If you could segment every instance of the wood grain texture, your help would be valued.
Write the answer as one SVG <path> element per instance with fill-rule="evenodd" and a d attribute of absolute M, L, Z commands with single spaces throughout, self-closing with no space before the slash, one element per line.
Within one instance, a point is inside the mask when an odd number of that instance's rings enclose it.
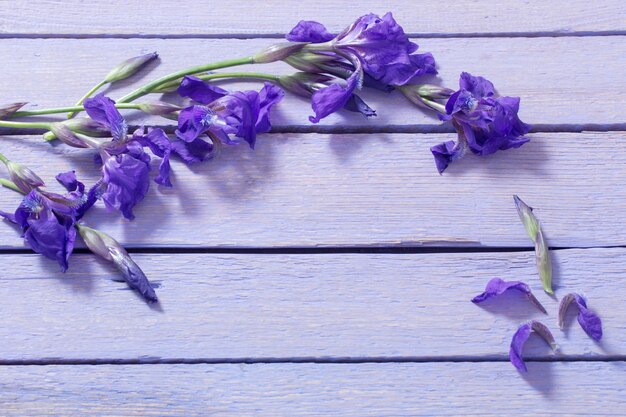
<path fill-rule="evenodd" d="M 68 274 L 59 273 L 57 264 L 36 255 L 2 255 L 3 268 L 0 274 L 0 305 L 10 306 L 10 318 L 0 326 L 0 360 L 17 361 L 52 360 L 139 360 L 155 361 L 187 359 L 240 361 L 244 358 L 374 358 L 410 357 L 422 360 L 459 358 L 508 359 L 510 339 L 520 323 L 537 318 L 551 328 L 562 350 L 556 356 L 541 339 L 533 337 L 526 346 L 525 357 L 556 360 L 564 358 L 626 358 L 626 314 L 622 276 L 626 261 L 626 249 L 557 250 L 553 255 L 557 298 L 573 291 L 587 295 L 589 307 L 603 319 L 604 337 L 600 344 L 591 340 L 577 324 L 573 308 L 567 318 L 564 332 L 556 327 L 558 302 L 541 291 L 532 252 L 504 253 L 411 254 L 314 254 L 310 255 L 140 254 L 132 255 L 150 278 L 159 284 L 160 307 L 152 310 L 122 283 L 112 282 L 118 274 L 89 255 L 74 255 Z M 549 312 L 546 316 L 519 294 L 509 293 L 478 307 L 469 300 L 482 291 L 487 281 L 495 276 L 527 282 Z"/>
<path fill-rule="evenodd" d="M 66 416 L 70 415 L 113 416 L 325 416 L 383 417 L 392 416 L 549 416 L 622 416 L 626 407 L 623 381 L 625 362 L 611 363 L 529 363 L 529 374 L 522 377 L 507 363 L 451 363 L 325 364 L 188 365 L 124 366 L 52 366 L 2 367 L 0 375 L 0 402 L 5 416 Z"/>
<path fill-rule="evenodd" d="M 611 124 L 626 122 L 626 100 L 621 92 L 626 90 L 626 79 L 622 76 L 626 71 L 626 36 L 608 36 L 604 37 L 445 39 L 417 39 L 422 50 L 433 52 L 438 62 L 441 82 L 456 89 L 460 72 L 465 71 L 491 79 L 502 94 L 522 97 L 520 115 L 524 121 L 534 124 Z M 2 102 L 28 101 L 41 107 L 71 105 L 107 73 L 111 66 L 126 58 L 142 53 L 157 51 L 161 54 L 161 64 L 144 73 L 119 84 L 112 90 L 103 90 L 115 98 L 143 83 L 165 74 L 193 65 L 252 54 L 276 41 L 266 39 L 239 40 L 231 39 L 14 39 L 0 42 L 0 56 L 12 64 L 3 68 L 3 78 L 12 81 L 2 85 Z M 378 116 L 366 120 L 362 115 L 344 111 L 324 119 L 320 124 L 339 130 L 349 127 L 385 127 L 416 125 L 439 126 L 441 122 L 431 113 L 426 113 L 410 103 L 397 92 L 387 94 L 376 91 L 363 91 L 363 98 L 378 111 Z M 275 109 L 274 126 L 297 125 L 312 126 L 307 117 L 312 114 L 309 101 L 290 95 Z M 288 74 L 294 70 L 282 62 L 241 68 Z M 163 119 L 150 119 L 136 113 L 131 119 L 132 123 L 153 122 L 172 123 Z M 228 88 L 259 88 L 259 83 L 232 84 Z M 594 56 L 594 65 L 589 65 L 589 56 Z"/>
<path fill-rule="evenodd" d="M 4 9 L 0 19 L 0 34 L 60 34 L 79 35 L 84 34 L 108 36 L 112 34 L 137 35 L 203 35 L 230 34 L 271 35 L 287 33 L 300 19 L 322 21 L 332 32 L 338 32 L 362 14 L 392 11 L 407 33 L 421 34 L 527 33 L 546 32 L 565 33 L 575 31 L 612 31 L 625 30 L 626 13 L 622 1 L 612 0 L 591 3 L 583 0 L 546 2 L 537 0 L 521 2 L 501 2 L 462 0 L 451 4 L 430 0 L 421 1 L 417 4 L 399 0 L 388 1 L 384 3 L 372 0 L 364 0 L 354 3 L 331 1 L 302 2 L 294 1 L 262 1 L 256 0 L 243 2 L 187 1 L 184 8 L 179 3 L 162 0 L 151 2 L 151 12 L 147 14 L 145 2 L 138 0 L 118 0 L 106 2 L 73 0 L 69 1 L 40 0 L 27 3 L 17 2 Z"/>
<path fill-rule="evenodd" d="M 153 184 L 147 198 L 137 207 L 137 219 L 129 223 L 116 212 L 107 212 L 100 202 L 86 217 L 87 222 L 112 234 L 127 246 L 228 247 L 409 246 L 532 246 L 515 211 L 512 196 L 517 194 L 535 208 L 550 245 L 563 247 L 626 245 L 626 223 L 622 221 L 626 207 L 626 191 L 621 182 L 626 161 L 626 137 L 624 132 L 575 134 L 532 134 L 530 143 L 521 148 L 481 158 L 470 156 L 452 165 L 442 177 L 437 174 L 429 149 L 431 145 L 454 138 L 452 134 L 382 134 L 360 135 L 274 134 L 261 137 L 254 152 L 244 146 L 224 148 L 218 159 L 188 168 L 181 163 L 174 163 L 174 189 L 163 189 Z M 90 185 L 97 180 L 99 170 L 93 163 L 91 151 L 78 150 L 62 145 L 52 147 L 37 137 L 0 136 L 0 152 L 29 166 L 53 186 L 55 174 L 73 169 Z M 0 248 L 23 247 L 23 241 L 9 224 L 0 224 Z M 0 190 L 0 209 L 9 210 L 16 208 L 21 198 L 10 190 Z"/>

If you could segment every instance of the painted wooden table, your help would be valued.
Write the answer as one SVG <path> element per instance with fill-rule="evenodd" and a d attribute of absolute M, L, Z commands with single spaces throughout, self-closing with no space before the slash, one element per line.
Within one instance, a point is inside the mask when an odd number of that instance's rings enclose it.
<path fill-rule="evenodd" d="M 626 415 L 626 7 L 622 1 L 422 2 L 291 2 L 53 1 L 0 1 L 1 102 L 29 101 L 41 107 L 72 104 L 118 60 L 157 50 L 163 62 L 106 93 L 117 98 L 139 83 L 192 64 L 250 54 L 279 38 L 300 19 L 319 20 L 337 32 L 362 13 L 391 11 L 422 48 L 435 54 L 444 84 L 454 87 L 461 69 L 490 78 L 503 93 L 522 97 L 521 118 L 534 125 L 531 142 L 522 148 L 483 158 L 468 157 L 437 176 L 428 147 L 456 136 L 446 127 L 397 96 L 363 95 L 379 114 L 372 120 L 341 112 L 314 126 L 306 121 L 311 109 L 306 101 L 290 97 L 277 107 L 274 132 L 260 137 L 256 151 L 240 147 L 225 149 L 220 158 L 190 169 L 175 163 L 174 190 L 153 188 L 131 223 L 97 208 L 86 220 L 120 239 L 159 287 L 160 307 L 151 309 L 115 279 L 116 272 L 83 250 L 72 258 L 69 273 L 58 273 L 58 266 L 25 248 L 16 231 L 4 223 L 0 229 L 0 416 L 231 415 L 235 416 Z M 582 290 L 605 324 L 603 343 L 589 340 L 570 313 L 564 333 L 556 328 L 557 301 L 540 290 L 532 248 L 513 206 L 513 193 L 535 207 L 553 251 L 556 295 Z M 89 152 L 41 143 L 40 136 L 2 130 L 0 150 L 46 177 L 74 167 L 89 182 L 98 177 Z M 531 337 L 526 349 L 529 373 L 521 376 L 508 362 L 509 340 L 519 323 L 532 318 L 543 319 L 554 331 L 562 350 L 554 356 L 541 341 Z M 513 295 L 480 308 L 468 301 L 493 277 L 528 281 L 550 315 L 546 317 Z M 14 207 L 19 197 L 5 190 L 0 193 L 0 208 Z M 268 72 L 290 73 L 284 64 L 268 64 Z M 155 121 L 129 114 L 132 124 Z"/>

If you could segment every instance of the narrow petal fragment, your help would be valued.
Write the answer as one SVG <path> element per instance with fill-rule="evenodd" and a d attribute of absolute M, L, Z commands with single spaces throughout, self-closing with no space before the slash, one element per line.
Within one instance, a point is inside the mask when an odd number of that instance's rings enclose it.
<path fill-rule="evenodd" d="M 526 372 L 528 371 L 522 355 L 524 345 L 533 331 L 543 338 L 551 347 L 554 352 L 559 349 L 552 334 L 548 328 L 540 322 L 533 320 L 521 325 L 513 336 L 510 347 L 509 357 L 512 364 L 521 372 Z"/>
<path fill-rule="evenodd" d="M 533 294 L 529 286 L 523 282 L 517 281 L 505 281 L 499 278 L 493 278 L 488 282 L 484 292 L 473 298 L 471 301 L 475 303 L 481 303 L 493 297 L 497 297 L 510 289 L 513 289 L 524 293 L 531 302 L 541 311 L 547 314 L 546 310 Z"/>
<path fill-rule="evenodd" d="M 563 330 L 565 315 L 568 309 L 573 301 L 578 306 L 579 312 L 577 319 L 580 325 L 587 334 L 593 339 L 597 341 L 601 340 L 602 336 L 602 327 L 601 320 L 595 313 L 588 309 L 585 299 L 581 295 L 574 293 L 570 293 L 563 297 L 559 306 L 558 321 L 559 327 Z"/>

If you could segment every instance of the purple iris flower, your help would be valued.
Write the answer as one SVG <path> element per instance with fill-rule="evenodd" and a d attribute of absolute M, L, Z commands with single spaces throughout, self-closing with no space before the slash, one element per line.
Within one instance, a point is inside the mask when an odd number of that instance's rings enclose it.
<path fill-rule="evenodd" d="M 484 292 L 473 298 L 471 301 L 476 304 L 481 303 L 491 298 L 496 297 L 511 289 L 524 293 L 529 300 L 541 311 L 547 314 L 547 312 L 540 302 L 533 294 L 529 286 L 523 282 L 517 281 L 505 281 L 499 278 L 492 278 L 487 284 Z"/>
<path fill-rule="evenodd" d="M 482 156 L 491 154 L 499 150 L 518 148 L 530 140 L 524 136 L 531 128 L 519 119 L 518 114 L 520 101 L 519 97 L 497 97 L 493 84 L 484 78 L 463 72 L 460 78 L 460 89 L 450 96 L 445 106 L 446 114 L 439 117 L 443 120 L 451 120 L 458 134 L 458 139 L 457 143 L 450 141 L 437 145 L 431 148 L 438 171 L 442 173 L 450 163 L 464 156 L 468 149 L 474 154 Z"/>
<path fill-rule="evenodd" d="M 577 319 L 580 325 L 586 333 L 596 341 L 600 341 L 602 337 L 602 325 L 601 320 L 595 313 L 588 309 L 585 299 L 577 293 L 570 293 L 563 297 L 559 306 L 558 321 L 559 327 L 562 329 L 564 325 L 565 315 L 571 303 L 574 302 L 577 306 L 579 311 Z"/>
<path fill-rule="evenodd" d="M 387 13 L 381 18 L 373 13 L 361 17 L 333 39 L 321 23 L 309 21 L 300 21 L 285 38 L 290 41 L 320 43 L 313 51 L 323 54 L 334 53 L 338 61 L 347 60 L 353 68 L 352 74 L 347 78 L 345 86 L 334 84 L 313 94 L 312 104 L 315 116 L 310 118 L 311 122 L 317 123 L 323 118 L 345 106 L 354 90 L 363 86 L 365 74 L 380 85 L 404 85 L 417 76 L 425 74 L 436 74 L 435 61 L 431 54 L 413 54 L 418 48 L 417 44 L 410 42 L 403 30 L 394 19 L 391 13 Z M 338 66 L 330 63 L 331 67 Z"/>
<path fill-rule="evenodd" d="M 95 202 L 96 198 L 90 193 L 85 193 L 85 186 L 76 179 L 75 173 L 72 171 L 57 175 L 57 179 L 68 191 L 67 195 L 63 195 L 42 190 L 38 188 L 32 190 L 24 197 L 14 214 L 0 212 L 1 216 L 18 225 L 22 230 L 22 236 L 34 251 L 58 262 L 62 271 L 66 271 L 68 267 L 68 260 L 73 250 L 76 237 L 75 224 Z"/>
<path fill-rule="evenodd" d="M 101 93 L 91 98 L 85 99 L 84 104 L 85 110 L 93 120 L 102 124 L 110 129 L 114 141 L 124 141 L 128 132 L 128 127 L 126 122 L 115 106 L 115 102 Z"/>
<path fill-rule="evenodd" d="M 170 174 L 170 157 L 172 150 L 171 142 L 162 129 L 149 129 L 146 134 L 144 127 L 137 129 L 132 136 L 128 136 L 126 123 L 116 107 L 114 101 L 103 95 L 99 95 L 85 101 L 85 108 L 90 117 L 96 121 L 105 125 L 111 129 L 113 138 L 110 142 L 100 145 L 99 149 L 102 162 L 102 178 L 94 187 L 96 195 L 103 200 L 107 207 L 120 210 L 127 219 L 134 219 L 133 209 L 145 196 L 149 188 L 150 157 L 143 149 L 147 147 L 156 156 L 162 158 L 158 175 L 154 180 L 159 184 L 171 187 Z"/>
<path fill-rule="evenodd" d="M 271 127 L 269 117 L 270 109 L 284 97 L 283 89 L 266 82 L 260 91 L 240 91 L 229 93 L 194 77 L 186 76 L 182 82 L 177 92 L 182 96 L 191 98 L 201 104 L 188 107 L 180 111 L 176 135 L 182 141 L 188 143 L 195 143 L 194 149 L 204 145 L 194 142 L 204 134 L 208 134 L 211 138 L 226 144 L 235 144 L 240 143 L 230 135 L 243 139 L 254 149 L 257 134 L 269 131 Z M 177 145 L 178 150 L 185 145 Z"/>
<path fill-rule="evenodd" d="M 525 343 L 528 339 L 533 331 L 543 338 L 551 347 L 555 351 L 559 349 L 552 334 L 546 326 L 540 322 L 533 320 L 521 325 L 513 336 L 510 347 L 509 357 L 512 364 L 521 372 L 527 372 L 527 368 L 523 359 L 522 354 L 523 348 Z"/>

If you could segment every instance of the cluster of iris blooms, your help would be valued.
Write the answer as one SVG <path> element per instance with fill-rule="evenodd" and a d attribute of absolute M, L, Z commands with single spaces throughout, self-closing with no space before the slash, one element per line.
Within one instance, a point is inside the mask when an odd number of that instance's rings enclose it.
<path fill-rule="evenodd" d="M 285 91 L 311 99 L 313 114 L 309 120 L 315 124 L 334 112 L 353 111 L 370 118 L 377 113 L 357 94 L 363 87 L 389 92 L 396 89 L 417 106 L 437 112 L 441 120 L 451 122 L 458 134 L 458 140 L 445 142 L 431 148 L 439 174 L 469 151 L 479 156 L 523 145 L 530 127 L 518 119 L 519 97 L 499 97 L 492 83 L 482 77 L 462 72 L 457 91 L 438 85 L 419 83 L 420 76 L 437 74 L 435 60 L 430 53 L 417 53 L 418 46 L 410 40 L 389 12 L 382 17 L 370 14 L 361 17 L 336 36 L 332 34 L 320 23 L 302 20 L 286 36 L 287 41 L 272 45 L 252 56 L 210 63 L 181 70 L 148 83 L 115 101 L 101 94 L 93 96 L 103 85 L 127 78 L 158 57 L 155 53 L 132 58 L 118 65 L 74 106 L 30 111 L 19 111 L 25 103 L 17 103 L 0 108 L 0 127 L 21 128 L 46 128 L 45 140 L 59 140 L 72 147 L 94 149 L 101 169 L 101 178 L 89 187 L 78 181 L 74 172 L 61 173 L 56 178 L 67 191 L 64 195 L 48 191 L 43 180 L 31 170 L 0 155 L 9 170 L 10 180 L 2 179 L 0 183 L 26 195 L 15 212 L 0 215 L 19 226 L 26 241 L 33 250 L 57 261 L 65 272 L 78 234 L 93 252 L 116 265 L 129 285 L 150 302 L 158 301 L 153 286 L 119 243 L 106 234 L 86 226 L 81 219 L 100 199 L 107 208 L 118 211 L 129 220 L 134 219 L 133 208 L 145 198 L 150 184 L 151 157 L 160 158 L 156 183 L 170 188 L 170 158 L 178 158 L 188 165 L 213 158 L 219 146 L 246 143 L 254 149 L 257 134 L 271 130 L 270 116 L 272 107 L 282 100 Z M 130 133 L 126 122 L 119 110 L 135 110 L 176 120 L 179 126 L 173 135 L 153 127 L 140 127 Z M 248 64 L 264 64 L 280 60 L 299 71 L 283 76 L 254 72 L 214 72 L 230 67 Z M 214 79 L 258 79 L 264 83 L 260 91 L 227 91 L 211 83 Z M 147 94 L 175 92 L 189 103 L 181 106 L 163 100 L 135 102 Z M 6 119 L 68 112 L 67 120 L 52 122 L 11 121 Z M 75 117 L 84 110 L 89 117 Z"/>
<path fill-rule="evenodd" d="M 534 214 L 533 209 L 522 201 L 518 196 L 513 196 L 519 216 L 529 236 L 535 244 L 536 263 L 544 291 L 550 295 L 554 294 L 552 287 L 552 265 L 548 248 L 544 238 L 540 223 Z M 547 326 L 538 320 L 531 320 L 521 324 L 513 336 L 510 346 L 509 357 L 512 364 L 521 372 L 527 372 L 527 368 L 523 359 L 522 354 L 524 345 L 533 332 L 537 334 L 546 341 L 556 353 L 558 346 L 553 335 Z M 580 325 L 589 336 L 596 341 L 600 341 L 602 337 L 602 326 L 601 319 L 587 307 L 586 300 L 578 293 L 569 293 L 561 299 L 558 311 L 558 326 L 563 329 L 565 321 L 565 316 L 572 302 L 578 307 L 577 319 Z M 519 281 L 505 281 L 499 278 L 493 278 L 487 284 L 484 292 L 474 297 L 471 301 L 477 304 L 484 302 L 492 298 L 496 298 L 509 290 L 513 290 L 523 293 L 533 305 L 546 315 L 547 311 L 534 294 L 526 283 Z"/>

